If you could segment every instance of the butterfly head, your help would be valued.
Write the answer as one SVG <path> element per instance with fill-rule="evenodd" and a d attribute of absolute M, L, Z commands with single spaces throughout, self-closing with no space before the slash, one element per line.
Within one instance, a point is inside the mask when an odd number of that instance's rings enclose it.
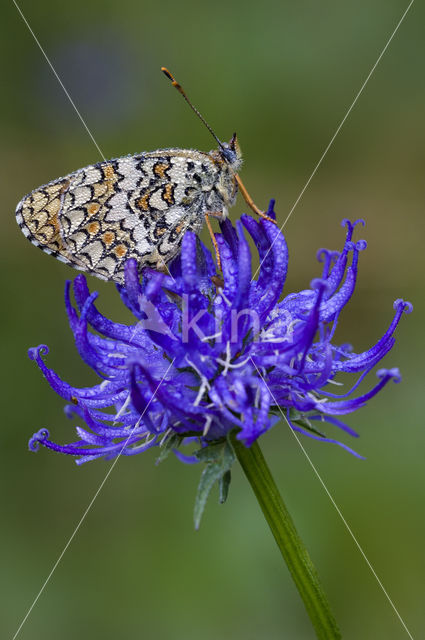
<path fill-rule="evenodd" d="M 234 133 L 229 143 L 220 143 L 219 152 L 221 157 L 231 169 L 235 173 L 237 173 L 241 167 L 242 163 L 242 155 L 240 147 L 238 142 L 236 133 Z"/>

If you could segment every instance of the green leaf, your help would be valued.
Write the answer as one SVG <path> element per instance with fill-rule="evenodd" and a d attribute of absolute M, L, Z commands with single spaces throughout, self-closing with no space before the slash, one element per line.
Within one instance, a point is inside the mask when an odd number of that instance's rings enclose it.
<path fill-rule="evenodd" d="M 233 449 L 229 442 L 225 441 L 204 448 L 194 453 L 199 460 L 206 462 L 206 466 L 201 475 L 196 497 L 194 511 L 194 521 L 195 529 L 199 529 L 201 518 L 210 492 L 215 482 L 218 482 L 220 487 L 220 502 L 224 502 L 227 496 L 230 482 L 230 469 L 234 462 L 235 456 Z"/>
<path fill-rule="evenodd" d="M 227 499 L 228 494 L 231 481 L 231 469 L 225 472 L 219 481 L 219 501 L 222 505 Z"/>
<path fill-rule="evenodd" d="M 223 440 L 217 443 L 213 443 L 194 452 L 194 454 L 198 459 L 199 461 L 208 463 L 209 462 L 218 461 L 222 456 L 223 446 L 226 442 Z"/>
<path fill-rule="evenodd" d="M 321 437 L 326 437 L 326 435 L 317 428 L 315 428 L 309 420 L 307 416 L 295 410 L 291 409 L 290 414 L 291 422 L 307 430 L 312 433 Z M 270 413 L 274 415 L 282 418 L 286 421 L 286 407 L 280 407 L 280 410 L 277 406 L 270 409 Z"/>
<path fill-rule="evenodd" d="M 314 427 L 308 418 L 308 417 L 301 414 L 297 414 L 294 416 L 291 415 L 291 421 L 296 424 L 309 431 L 321 437 L 326 437 L 324 433 L 322 433 L 319 429 Z"/>
<path fill-rule="evenodd" d="M 180 435 L 175 433 L 171 433 L 162 443 L 160 446 L 160 453 L 156 461 L 157 465 L 168 457 L 172 450 L 179 447 L 183 439 Z"/>

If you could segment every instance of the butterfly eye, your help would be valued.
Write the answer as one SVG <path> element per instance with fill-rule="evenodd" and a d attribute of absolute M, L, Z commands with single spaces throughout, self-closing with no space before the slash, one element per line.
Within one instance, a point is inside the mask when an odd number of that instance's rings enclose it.
<path fill-rule="evenodd" d="M 221 155 L 228 164 L 232 164 L 237 160 L 237 156 L 235 151 L 227 147 L 220 150 Z"/>

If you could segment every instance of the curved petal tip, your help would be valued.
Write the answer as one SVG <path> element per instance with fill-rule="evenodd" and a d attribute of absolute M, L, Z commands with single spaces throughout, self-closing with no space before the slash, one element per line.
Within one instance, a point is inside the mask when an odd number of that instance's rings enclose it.
<path fill-rule="evenodd" d="M 31 437 L 28 444 L 29 450 L 33 452 L 37 452 L 39 448 L 40 443 L 43 443 L 44 440 L 48 439 L 49 435 L 49 431 L 45 428 L 42 428 Z"/>

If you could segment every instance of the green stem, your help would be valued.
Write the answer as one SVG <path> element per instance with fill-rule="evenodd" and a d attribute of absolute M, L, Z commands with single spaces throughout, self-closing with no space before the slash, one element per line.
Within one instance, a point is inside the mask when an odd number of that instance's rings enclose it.
<path fill-rule="evenodd" d="M 284 503 L 257 442 L 248 449 L 233 435 L 232 442 L 236 455 L 255 494 L 283 557 L 289 569 L 303 601 L 319 640 L 334 640 L 342 637 L 330 608 L 328 600 L 320 583 L 318 575 L 307 551 L 295 528 L 293 521 Z"/>

